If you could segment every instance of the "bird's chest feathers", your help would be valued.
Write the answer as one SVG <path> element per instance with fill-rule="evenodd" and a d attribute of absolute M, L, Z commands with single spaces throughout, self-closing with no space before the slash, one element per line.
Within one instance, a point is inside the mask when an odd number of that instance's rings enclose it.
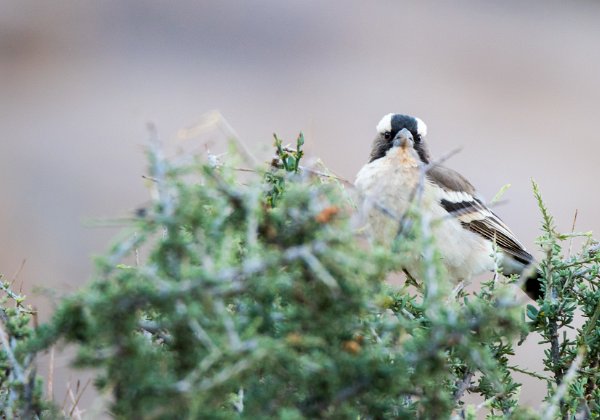
<path fill-rule="evenodd" d="M 412 171 L 418 168 L 420 164 L 415 155 L 415 153 L 407 148 L 396 148 L 388 154 L 391 161 L 397 160 L 402 168 L 408 169 Z"/>
<path fill-rule="evenodd" d="M 400 216 L 406 209 L 420 180 L 419 162 L 414 154 L 403 148 L 395 148 L 384 157 L 376 160 L 363 167 L 357 175 L 356 185 L 368 201 L 373 201 Z"/>

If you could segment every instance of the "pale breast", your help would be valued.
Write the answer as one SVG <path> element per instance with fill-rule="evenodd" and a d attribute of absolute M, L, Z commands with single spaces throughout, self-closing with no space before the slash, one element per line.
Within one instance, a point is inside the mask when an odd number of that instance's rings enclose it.
<path fill-rule="evenodd" d="M 411 155 L 397 148 L 394 152 L 372 162 L 362 168 L 357 175 L 355 185 L 362 195 L 362 204 L 359 210 L 366 228 L 373 242 L 390 245 L 395 238 L 399 227 L 399 221 L 408 209 L 415 197 L 415 190 L 419 184 L 420 174 L 418 165 Z M 458 220 L 451 216 L 440 204 L 440 189 L 426 179 L 423 185 L 423 193 L 419 202 L 422 215 L 430 225 L 439 254 L 451 280 L 456 282 L 469 279 L 476 275 L 493 269 L 494 265 L 491 243 L 480 236 L 463 228 Z M 421 262 L 421 253 L 415 253 L 407 269 L 412 273 Z M 402 159 L 401 165 L 396 159 Z"/>
<path fill-rule="evenodd" d="M 387 153 L 385 157 L 376 160 L 364 166 L 357 175 L 355 184 L 361 195 L 362 204 L 359 210 L 373 239 L 377 242 L 390 243 L 394 238 L 392 232 L 397 232 L 399 221 L 408 208 L 419 179 L 419 173 L 417 164 L 399 164 L 398 159 L 402 159 L 406 162 L 410 159 L 415 160 L 406 153 L 401 153 L 400 147 Z"/>

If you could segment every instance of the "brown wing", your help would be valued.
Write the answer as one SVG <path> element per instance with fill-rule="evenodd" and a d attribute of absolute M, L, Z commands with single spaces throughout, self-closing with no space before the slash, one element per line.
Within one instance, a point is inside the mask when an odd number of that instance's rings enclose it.
<path fill-rule="evenodd" d="M 464 176 L 453 170 L 442 165 L 434 165 L 426 172 L 431 181 L 438 185 L 447 191 L 462 191 L 476 198 L 477 194 L 475 188 Z"/>
<path fill-rule="evenodd" d="M 427 174 L 430 181 L 441 187 L 444 192 L 440 202 L 446 211 L 458 219 L 464 228 L 476 233 L 491 241 L 495 241 L 500 249 L 526 265 L 533 261 L 533 257 L 529 254 L 511 231 L 498 216 L 489 209 L 478 196 L 472 184 L 457 172 L 443 166 L 439 165 L 431 168 Z"/>

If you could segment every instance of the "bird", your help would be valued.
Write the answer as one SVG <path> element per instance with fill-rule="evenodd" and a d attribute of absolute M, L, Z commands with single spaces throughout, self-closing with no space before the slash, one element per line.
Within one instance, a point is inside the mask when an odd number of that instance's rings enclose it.
<path fill-rule="evenodd" d="M 535 260 L 509 228 L 485 203 L 472 184 L 458 172 L 432 160 L 425 139 L 427 135 L 427 125 L 419 118 L 407 115 L 391 113 L 384 116 L 376 126 L 377 133 L 372 145 L 369 161 L 358 172 L 354 183 L 363 198 L 361 209 L 366 219 L 366 228 L 374 241 L 389 245 L 394 241 L 399 231 L 399 222 L 414 203 L 423 216 L 431 221 L 431 232 L 449 279 L 453 283 L 467 282 L 473 277 L 486 272 L 491 272 L 499 265 L 505 275 L 522 274 L 526 277 L 523 287 L 528 296 L 536 300 L 543 294 L 539 273 L 535 268 Z M 414 255 L 404 268 L 413 278 L 418 271 L 421 255 Z M 415 193 L 418 187 L 421 191 L 417 200 Z"/>

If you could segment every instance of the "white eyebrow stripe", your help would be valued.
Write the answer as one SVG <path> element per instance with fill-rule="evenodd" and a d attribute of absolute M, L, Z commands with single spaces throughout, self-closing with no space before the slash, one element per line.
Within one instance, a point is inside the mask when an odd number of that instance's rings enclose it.
<path fill-rule="evenodd" d="M 392 117 L 396 114 L 392 113 L 391 113 L 386 115 L 381 119 L 376 128 L 377 132 L 382 134 L 386 132 L 391 132 L 392 130 Z"/>
<path fill-rule="evenodd" d="M 427 134 L 427 126 L 424 122 L 424 121 L 419 118 L 415 117 L 414 117 L 417 122 L 417 132 L 422 136 L 420 137 L 425 137 Z"/>

